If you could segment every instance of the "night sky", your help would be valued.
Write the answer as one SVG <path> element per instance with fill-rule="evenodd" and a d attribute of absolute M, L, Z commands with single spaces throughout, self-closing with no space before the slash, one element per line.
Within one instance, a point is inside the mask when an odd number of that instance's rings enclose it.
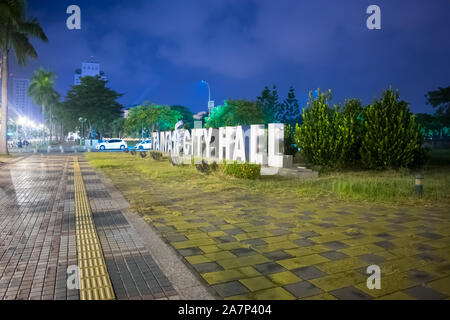
<path fill-rule="evenodd" d="M 319 87 L 323 90 L 332 89 L 334 103 L 340 102 L 345 98 L 358 97 L 368 104 L 390 85 L 400 90 L 400 97 L 409 102 L 414 112 L 431 112 L 432 108 L 426 105 L 425 93 L 438 87 L 450 85 L 450 0 L 419 1 L 379 0 L 374 1 L 356 0 L 335 1 L 213 0 L 161 1 L 125 0 L 29 0 L 29 15 L 38 18 L 49 39 L 48 43 L 33 41 L 40 57 L 30 62 L 26 68 L 19 68 L 12 63 L 12 73 L 28 78 L 39 65 L 52 70 L 58 75 L 56 89 L 64 96 L 73 81 L 74 70 L 81 67 L 81 62 L 93 59 L 100 63 L 110 82 L 110 87 L 124 95 L 119 102 L 130 106 L 146 100 L 163 104 L 179 104 L 187 106 L 194 112 L 206 109 L 208 95 L 207 88 L 199 82 L 204 79 L 209 82 L 216 105 L 228 98 L 240 98 L 255 99 L 266 85 L 278 84 L 280 97 L 285 98 L 290 85 L 294 86 L 302 106 L 306 103 L 308 91 Z M 72 4 L 80 5 L 82 15 L 82 30 L 68 30 L 66 26 L 66 8 Z M 376 3 L 381 9 L 381 30 L 367 30 L 366 25 L 366 7 Z"/>

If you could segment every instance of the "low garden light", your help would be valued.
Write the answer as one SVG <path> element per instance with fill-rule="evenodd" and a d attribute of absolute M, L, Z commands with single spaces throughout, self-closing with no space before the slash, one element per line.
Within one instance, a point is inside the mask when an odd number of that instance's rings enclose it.
<path fill-rule="evenodd" d="M 419 174 L 415 176 L 415 189 L 414 189 L 416 194 L 421 197 L 423 194 L 423 182 L 424 178 L 423 175 Z"/>

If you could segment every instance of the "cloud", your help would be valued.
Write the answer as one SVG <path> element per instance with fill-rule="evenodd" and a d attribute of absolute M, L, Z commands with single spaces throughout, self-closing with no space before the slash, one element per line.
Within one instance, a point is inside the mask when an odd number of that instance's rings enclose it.
<path fill-rule="evenodd" d="M 368 31 L 365 25 L 367 16 L 364 10 L 372 3 L 367 0 L 330 1 L 216 0 L 181 0 L 173 2 L 136 0 L 132 2 L 99 0 L 94 3 L 86 0 L 81 0 L 83 31 L 71 32 L 65 29 L 65 7 L 58 1 L 59 9 L 51 0 L 52 5 L 34 12 L 44 25 L 50 39 L 50 44 L 39 44 L 40 59 L 31 66 L 47 65 L 57 70 L 61 81 L 69 85 L 72 81 L 74 69 L 91 56 L 99 60 L 114 88 L 121 92 L 126 92 L 125 100 L 131 102 L 150 97 L 182 101 L 186 97 L 181 93 L 192 81 L 206 77 L 213 83 L 221 85 L 213 92 L 222 92 L 224 96 L 215 96 L 216 101 L 236 95 L 252 99 L 265 84 L 278 83 L 279 87 L 293 85 L 304 93 L 317 86 L 339 90 L 343 96 L 358 96 L 370 100 L 389 84 L 400 87 L 410 101 L 423 104 L 423 94 L 437 85 L 444 85 L 450 71 L 447 57 L 450 52 L 450 42 L 445 41 L 448 31 L 448 0 L 438 0 L 431 2 L 378 0 L 382 13 L 382 31 Z M 201 100 L 186 103 L 200 106 Z"/>

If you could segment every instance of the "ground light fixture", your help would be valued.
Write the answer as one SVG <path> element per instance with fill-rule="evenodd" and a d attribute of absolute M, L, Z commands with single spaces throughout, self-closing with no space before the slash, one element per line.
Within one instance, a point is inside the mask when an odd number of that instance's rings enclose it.
<path fill-rule="evenodd" d="M 424 196 L 423 195 L 423 184 L 424 176 L 420 174 L 417 174 L 415 178 L 415 193 L 420 197 Z"/>

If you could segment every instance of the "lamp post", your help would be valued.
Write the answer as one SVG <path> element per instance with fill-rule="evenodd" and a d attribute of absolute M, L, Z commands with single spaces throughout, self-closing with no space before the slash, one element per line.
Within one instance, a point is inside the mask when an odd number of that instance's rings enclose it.
<path fill-rule="evenodd" d="M 201 82 L 207 85 L 208 89 L 208 103 L 211 99 L 210 98 L 210 87 L 208 82 L 204 80 L 201 80 Z"/>
<path fill-rule="evenodd" d="M 80 117 L 79 120 L 81 123 L 81 129 L 82 133 L 81 131 L 82 137 L 80 139 L 80 145 L 82 145 L 82 138 L 84 141 L 84 122 L 88 119 L 86 119 L 82 117 Z"/>
<path fill-rule="evenodd" d="M 25 128 L 29 126 L 31 121 L 25 117 L 21 116 L 16 120 L 16 133 L 18 142 L 18 144 L 20 140 L 19 137 L 19 126 L 21 126 L 23 131 L 25 131 Z"/>
<path fill-rule="evenodd" d="M 423 175 L 419 174 L 417 174 L 415 178 L 415 193 L 420 197 L 424 196 L 423 195 L 423 182 L 424 178 Z"/>
<path fill-rule="evenodd" d="M 214 102 L 212 101 L 211 100 L 211 95 L 210 86 L 208 82 L 206 80 L 202 80 L 201 82 L 207 85 L 208 89 L 208 106 L 209 116 L 211 113 L 211 111 L 214 106 Z"/>

